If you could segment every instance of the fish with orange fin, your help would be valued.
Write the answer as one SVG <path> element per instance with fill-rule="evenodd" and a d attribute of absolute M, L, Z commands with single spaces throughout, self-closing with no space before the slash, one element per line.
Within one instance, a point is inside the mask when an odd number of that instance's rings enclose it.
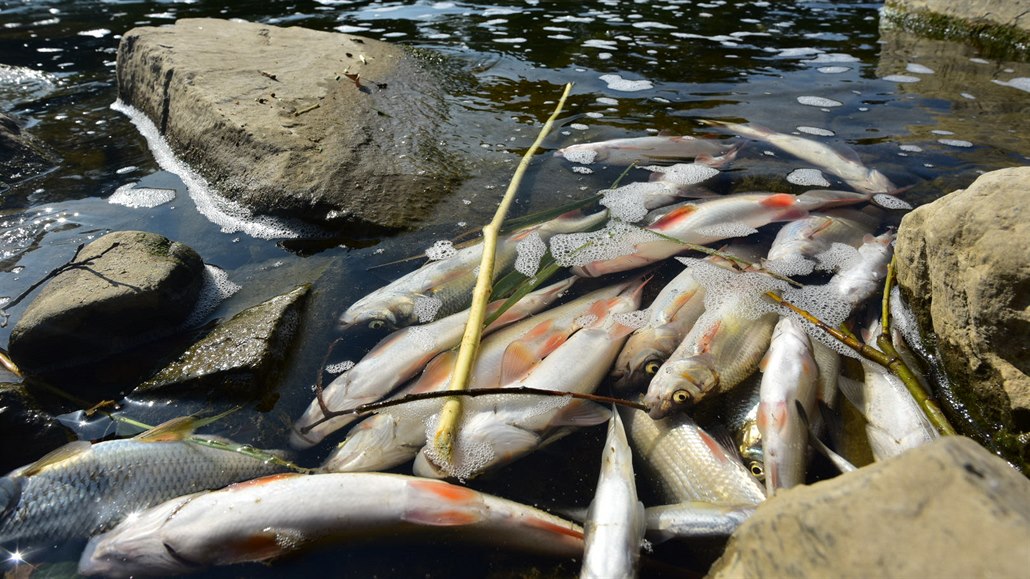
<path fill-rule="evenodd" d="M 92 539 L 80 557 L 79 574 L 118 577 L 141 575 L 180 575 L 219 565 L 268 561 L 313 545 L 335 542 L 363 542 L 373 535 L 435 539 L 441 537 L 560 557 L 579 557 L 584 549 L 582 527 L 535 508 L 445 482 L 384 473 L 328 473 L 312 475 L 281 475 L 252 480 L 217 491 L 178 497 L 141 513 L 110 531 Z"/>

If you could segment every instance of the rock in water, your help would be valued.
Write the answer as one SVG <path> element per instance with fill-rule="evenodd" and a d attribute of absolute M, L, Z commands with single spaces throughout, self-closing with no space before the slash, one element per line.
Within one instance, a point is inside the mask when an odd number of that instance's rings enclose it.
<path fill-rule="evenodd" d="M 100 368 L 100 373 L 117 374 L 125 367 L 108 362 L 111 357 L 169 334 L 184 322 L 195 307 L 202 288 L 204 263 L 193 249 L 157 234 L 139 231 L 122 231 L 105 235 L 81 249 L 73 260 L 82 266 L 65 269 L 50 280 L 26 309 L 11 332 L 9 343 L 9 354 L 26 375 L 43 378 L 81 394 L 92 389 L 91 380 L 103 380 L 100 375 L 84 371 L 85 367 Z"/>
<path fill-rule="evenodd" d="M 13 184 L 37 175 L 52 168 L 55 162 L 55 155 L 43 146 L 22 131 L 15 119 L 0 111 L 0 191 L 5 190 Z"/>
<path fill-rule="evenodd" d="M 994 440 L 1009 451 L 1011 460 L 1022 460 L 1026 471 L 1030 460 L 1030 376 L 1030 310 L 1027 306 L 1030 293 L 1030 215 L 1026 210 L 1026 192 L 1030 184 L 1030 166 L 999 170 L 984 174 L 965 190 L 955 191 L 906 215 L 900 226 L 896 246 L 898 281 L 925 332 L 935 334 L 944 366 L 967 406 L 983 414 L 982 421 L 989 429 L 1000 428 Z"/>
<path fill-rule="evenodd" d="M 278 296 L 242 311 L 218 326 L 184 353 L 179 358 L 135 390 L 136 395 L 154 394 L 163 396 L 172 393 L 197 393 L 210 398 L 232 398 L 246 401 L 256 398 L 272 389 L 285 363 L 289 349 L 300 323 L 300 319 L 310 286 L 304 285 L 284 295 Z"/>
<path fill-rule="evenodd" d="M 708 577 L 715 579 L 756 577 L 1025 577 L 1030 553 L 1030 481 L 1013 468 L 966 437 L 949 436 L 891 459 L 809 486 L 798 486 L 761 503 L 754 516 L 734 533 L 723 556 L 714 565 Z"/>
<path fill-rule="evenodd" d="M 344 34 L 215 19 L 180 19 L 174 26 L 133 28 L 123 36 L 117 55 L 118 98 L 149 116 L 175 153 L 205 177 L 218 193 L 257 214 L 300 219 L 309 223 L 337 225 L 345 224 L 397 228 L 424 217 L 435 202 L 451 190 L 461 175 L 460 164 L 440 132 L 448 117 L 443 81 L 409 50 L 379 41 Z"/>

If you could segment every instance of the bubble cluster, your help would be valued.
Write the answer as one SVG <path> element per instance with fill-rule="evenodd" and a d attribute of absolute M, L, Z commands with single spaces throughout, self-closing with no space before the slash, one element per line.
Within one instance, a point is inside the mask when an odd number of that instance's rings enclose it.
<path fill-rule="evenodd" d="M 964 148 L 968 148 L 973 146 L 972 142 L 966 140 L 954 139 L 938 139 L 939 143 L 950 146 Z"/>
<path fill-rule="evenodd" d="M 217 305 L 240 290 L 241 286 L 231 281 L 225 271 L 213 265 L 205 264 L 203 285 L 199 296 L 193 310 L 189 315 L 184 323 L 184 327 L 194 327 L 204 321 Z"/>
<path fill-rule="evenodd" d="M 829 187 L 830 183 L 827 181 L 820 170 L 809 168 L 798 168 L 787 175 L 786 180 L 791 183 L 802 186 Z"/>
<path fill-rule="evenodd" d="M 604 229 L 592 232 L 557 235 L 550 240 L 551 252 L 557 262 L 563 267 L 582 266 L 598 261 L 612 259 L 634 253 L 638 244 L 660 240 L 659 236 L 648 230 L 614 219 L 609 221 Z"/>
<path fill-rule="evenodd" d="M 437 350 L 437 342 L 434 332 L 425 326 L 410 326 L 407 330 L 409 336 L 414 340 L 416 345 L 423 351 L 429 353 Z"/>
<path fill-rule="evenodd" d="M 633 92 L 653 89 L 653 83 L 648 80 L 636 80 L 636 81 L 624 79 L 619 75 L 608 74 L 600 76 L 600 80 L 604 81 L 609 89 L 624 92 Z"/>
<path fill-rule="evenodd" d="M 918 77 L 907 75 L 896 74 L 894 75 L 889 75 L 882 77 L 882 80 L 893 82 L 902 83 L 913 83 L 921 81 Z"/>
<path fill-rule="evenodd" d="M 893 195 L 885 194 L 878 194 L 873 196 L 873 201 L 880 206 L 887 209 L 896 209 L 911 210 L 912 206 L 905 201 Z"/>
<path fill-rule="evenodd" d="M 597 151 L 590 147 L 583 145 L 574 145 L 558 151 L 570 162 L 587 165 L 591 164 L 597 159 Z"/>
<path fill-rule="evenodd" d="M 923 65 L 915 63 L 908 63 L 906 66 L 906 71 L 911 73 L 918 74 L 934 74 L 934 70 Z"/>
<path fill-rule="evenodd" d="M 135 188 L 136 183 L 131 183 L 119 187 L 108 199 L 108 203 L 120 205 L 132 208 L 153 208 L 169 202 L 175 199 L 175 191 L 171 189 L 151 188 Z"/>
<path fill-rule="evenodd" d="M 694 185 L 702 182 L 718 174 L 718 170 L 708 166 L 696 163 L 680 163 L 669 166 L 644 166 L 642 168 L 662 175 L 660 179 L 665 182 L 679 185 Z"/>
<path fill-rule="evenodd" d="M 516 244 L 516 249 L 517 255 L 514 266 L 515 270 L 528 277 L 534 276 L 539 268 L 541 258 L 543 257 L 547 250 L 547 246 L 541 237 L 538 231 L 534 231 Z"/>
<path fill-rule="evenodd" d="M 815 96 L 797 96 L 797 102 L 803 105 L 809 106 L 831 108 L 841 106 L 844 104 L 839 101 L 827 98 Z"/>
<path fill-rule="evenodd" d="M 348 360 L 346 360 L 341 362 L 327 365 L 325 368 L 325 372 L 332 374 L 341 374 L 345 372 L 355 366 L 355 362 Z"/>
<path fill-rule="evenodd" d="M 816 264 L 812 261 L 797 253 L 791 253 L 775 259 L 766 261 L 763 266 L 770 271 L 783 276 L 798 276 L 807 275 L 813 272 Z"/>
<path fill-rule="evenodd" d="M 602 196 L 600 204 L 608 208 L 612 216 L 628 223 L 635 223 L 641 220 L 647 215 L 648 207 L 655 203 L 659 203 L 674 195 L 673 189 L 667 184 L 659 181 L 650 181 L 648 182 L 635 182 L 617 188 L 599 191 Z"/>
<path fill-rule="evenodd" d="M 413 312 L 419 323 L 427 323 L 434 320 L 443 303 L 441 299 L 430 296 L 420 296 L 415 297 L 414 303 Z"/>
<path fill-rule="evenodd" d="M 815 259 L 818 265 L 818 269 L 825 271 L 834 272 L 849 268 L 859 259 L 859 254 L 857 249 L 844 243 L 834 242 L 829 249 L 816 255 Z"/>
<path fill-rule="evenodd" d="M 428 259 L 435 261 L 446 259 L 456 255 L 457 251 L 450 240 L 438 240 L 429 248 L 424 251 Z"/>
<path fill-rule="evenodd" d="M 630 312 L 611 314 L 610 319 L 615 323 L 617 323 L 632 329 L 638 329 L 648 326 L 649 314 L 647 309 Z"/>
<path fill-rule="evenodd" d="M 716 224 L 695 228 L 693 233 L 703 236 L 719 239 L 725 239 L 737 237 L 745 237 L 757 233 L 757 229 L 743 222 L 730 222 L 726 223 Z"/>
<path fill-rule="evenodd" d="M 762 273 L 750 272 L 741 272 L 724 268 L 702 259 L 692 258 L 676 258 L 689 268 L 690 273 L 705 290 L 705 304 L 706 314 L 711 313 L 713 319 L 717 319 L 726 311 L 731 311 L 735 314 L 748 319 L 756 319 L 774 310 L 774 306 L 763 294 L 773 291 L 780 291 L 788 287 L 785 282 Z"/>
<path fill-rule="evenodd" d="M 833 131 L 826 129 L 816 127 L 804 126 L 799 126 L 795 129 L 801 133 L 813 135 L 818 136 L 827 136 L 827 137 L 836 135 Z"/>

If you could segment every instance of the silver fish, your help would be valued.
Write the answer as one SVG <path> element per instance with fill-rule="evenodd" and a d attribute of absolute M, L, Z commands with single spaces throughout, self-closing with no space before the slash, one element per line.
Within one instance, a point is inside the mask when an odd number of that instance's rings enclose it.
<path fill-rule="evenodd" d="M 477 275 L 476 270 L 481 262 L 483 245 L 478 243 L 457 251 L 456 255 L 437 261 L 432 261 L 358 300 L 341 315 L 340 322 L 343 327 L 366 323 L 375 328 L 386 327 L 393 329 L 419 323 L 418 301 L 437 301 L 437 316 L 452 314 L 468 307 Z M 495 279 L 515 264 L 518 243 L 536 232 L 545 243 L 555 234 L 581 231 L 604 221 L 603 213 L 583 217 L 570 213 L 540 224 L 522 228 L 499 240 L 495 255 Z"/>
<path fill-rule="evenodd" d="M 766 142 L 800 159 L 808 162 L 840 178 L 857 190 L 866 193 L 882 193 L 895 192 L 898 188 L 883 174 L 862 164 L 855 152 L 850 150 L 838 150 L 816 141 L 807 138 L 775 132 L 770 129 L 756 125 L 743 125 L 718 121 L 705 121 L 709 124 L 722 126 L 735 133 Z"/>
<path fill-rule="evenodd" d="M 800 323 L 789 317 L 782 317 L 776 325 L 769 348 L 760 366 L 763 372 L 758 413 L 758 425 L 762 435 L 767 492 L 771 495 L 783 488 L 789 488 L 803 483 L 807 461 L 808 429 L 799 416 L 795 403 L 800 402 L 807 416 L 813 416 L 816 408 L 818 368 L 812 354 L 811 341 Z"/>
<path fill-rule="evenodd" d="M 712 400 L 710 404 L 699 406 L 695 416 L 701 426 L 720 424 L 728 429 L 740 457 L 744 464 L 756 479 L 764 484 L 765 476 L 764 454 L 762 436 L 757 424 L 760 395 L 761 374 L 755 373 L 733 389 Z"/>
<path fill-rule="evenodd" d="M 23 548 L 31 544 L 53 543 L 85 538 L 113 526 L 131 514 L 174 497 L 200 490 L 219 488 L 234 482 L 283 471 L 283 466 L 235 452 L 213 448 L 186 439 L 187 431 L 173 429 L 186 422 L 174 421 L 131 439 L 114 440 L 91 444 L 85 441 L 73 442 L 51 453 L 32 464 L 13 471 L 0 480 L 0 543 L 16 542 Z"/>
<path fill-rule="evenodd" d="M 643 411 L 619 408 L 637 458 L 653 475 L 665 500 L 672 502 L 698 501 L 721 504 L 756 505 L 765 499 L 765 489 L 744 466 L 735 452 L 727 448 L 702 429 L 687 414 L 679 413 L 663 420 L 656 421 Z"/>
<path fill-rule="evenodd" d="M 784 275 L 804 275 L 812 272 L 814 268 L 823 265 L 815 260 L 816 256 L 830 250 L 833 243 L 841 243 L 855 247 L 861 245 L 864 236 L 872 232 L 878 222 L 876 218 L 858 211 L 838 209 L 823 213 L 814 214 L 785 224 L 777 234 L 767 255 L 765 266 Z"/>
<path fill-rule="evenodd" d="M 644 505 L 637 498 L 632 461 L 632 455 L 620 415 L 614 411 L 610 420 L 597 487 L 584 524 L 585 534 L 585 550 L 580 578 L 602 578 L 635 577 L 645 529 Z"/>
<path fill-rule="evenodd" d="M 421 326 L 408 327 L 394 332 L 381 341 L 353 367 L 333 380 L 323 391 L 323 400 L 330 410 L 337 411 L 356 407 L 362 404 L 377 401 L 418 373 L 438 354 L 457 345 L 463 334 L 470 313 L 466 310 Z M 325 422 L 317 423 L 325 416 L 316 398 L 297 420 L 291 433 L 290 443 L 293 448 L 300 449 L 308 448 L 318 443 L 330 434 L 355 420 L 357 415 L 336 416 Z M 575 281 L 572 277 L 528 294 L 483 331 L 488 333 L 543 309 L 559 297 Z M 497 301 L 490 305 L 491 310 L 498 308 L 503 302 Z"/>
<path fill-rule="evenodd" d="M 572 162 L 587 164 L 598 162 L 613 165 L 629 165 L 633 163 L 670 161 L 702 157 L 702 159 L 721 156 L 734 149 L 734 145 L 712 140 L 706 140 L 685 136 L 654 136 L 618 139 L 589 143 L 574 144 L 555 151 L 555 156 L 563 157 Z"/>
<path fill-rule="evenodd" d="M 894 233 L 887 232 L 879 236 L 865 235 L 862 245 L 858 249 L 858 258 L 849 266 L 833 277 L 828 284 L 829 289 L 854 309 L 883 287 L 887 267 L 893 254 Z"/>
<path fill-rule="evenodd" d="M 136 575 L 180 575 L 217 565 L 267 561 L 314 544 L 335 541 L 366 540 L 370 534 L 423 537 L 446 537 L 563 557 L 578 557 L 584 548 L 580 526 L 525 505 L 441 481 L 378 473 L 332 473 L 328 474 L 271 476 L 234 485 L 223 490 L 178 497 L 137 515 L 111 531 L 92 539 L 80 557 L 80 574 L 125 577 Z"/>
<path fill-rule="evenodd" d="M 647 525 L 647 538 L 655 542 L 661 542 L 672 539 L 688 539 L 728 537 L 744 522 L 752 516 L 755 510 L 754 505 L 748 504 L 740 505 L 707 503 L 694 501 L 647 508 L 645 512 Z"/>

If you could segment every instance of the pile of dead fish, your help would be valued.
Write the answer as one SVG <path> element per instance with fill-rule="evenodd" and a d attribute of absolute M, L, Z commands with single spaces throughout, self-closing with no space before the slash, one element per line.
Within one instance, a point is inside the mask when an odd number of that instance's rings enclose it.
<path fill-rule="evenodd" d="M 496 250 L 498 276 L 513 270 L 536 282 L 545 253 L 574 274 L 530 292 L 513 304 L 494 301 L 470 377 L 470 388 L 531 388 L 590 395 L 606 384 L 618 398 L 643 402 L 648 411 L 610 407 L 568 396 L 533 396 L 515 393 L 466 398 L 451 454 L 444 455 L 431 443 L 442 401 L 427 398 L 382 409 L 373 415 L 335 414 L 376 401 L 448 389 L 483 247 L 435 245 L 429 263 L 355 302 L 342 316 L 342 324 L 394 330 L 357 363 L 330 383 L 293 425 L 289 444 L 296 450 L 331 439 L 338 444 L 314 475 L 292 473 L 273 451 L 227 452 L 233 442 L 191 435 L 195 424 L 176 420 L 130 440 L 74 443 L 0 479 L 0 543 L 19 556 L 21 546 L 90 537 L 78 571 L 111 576 L 181 574 L 216 565 L 269 560 L 319 542 L 358 539 L 382 528 L 400 535 L 446 537 L 581 559 L 584 577 L 634 576 L 643 540 L 727 536 L 771 493 L 805 482 L 814 442 L 842 471 L 853 467 L 817 439 L 839 446 L 836 412 L 841 391 L 866 419 L 867 446 L 878 461 L 938 436 L 898 379 L 865 359 L 852 364 L 851 377 L 842 375 L 843 358 L 858 356 L 779 303 L 785 299 L 834 327 L 848 323 L 869 342 L 880 332 L 865 304 L 882 290 L 894 236 L 883 227 L 883 212 L 903 206 L 886 176 L 819 142 L 749 126 L 720 124 L 725 131 L 767 143 L 844 181 L 852 190 L 809 190 L 801 195 L 756 191 L 713 197 L 697 186 L 736 158 L 740 142 L 657 136 L 572 146 L 558 152 L 570 162 L 616 165 L 694 159 L 689 163 L 647 165 L 654 178 L 601 192 L 602 211 L 587 215 L 571 213 L 505 234 Z M 514 461 L 585 426 L 609 422 L 596 492 L 583 526 L 534 508 L 436 479 L 465 481 Z M 666 504 L 645 507 L 637 500 L 633 460 L 661 490 Z M 901 332 L 913 327 L 896 295 L 891 306 Z M 753 242 L 759 229 L 782 222 L 771 243 Z M 414 476 L 384 474 L 410 463 Z M 685 243 L 719 250 L 703 257 Z"/>

